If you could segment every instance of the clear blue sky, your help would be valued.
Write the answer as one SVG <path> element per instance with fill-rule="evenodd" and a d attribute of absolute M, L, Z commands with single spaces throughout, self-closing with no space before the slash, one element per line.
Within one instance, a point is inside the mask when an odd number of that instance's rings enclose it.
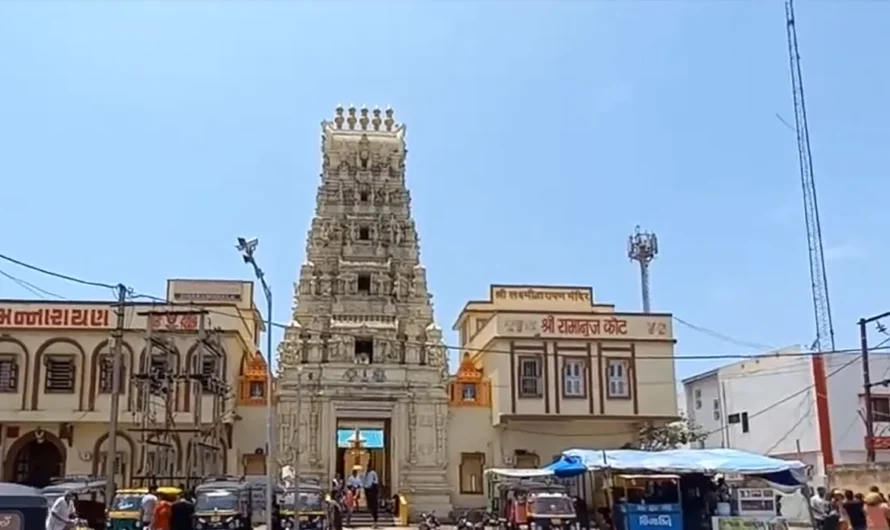
<path fill-rule="evenodd" d="M 392 105 L 409 130 L 408 179 L 439 324 L 448 331 L 464 301 L 485 296 L 490 282 L 590 284 L 598 299 L 632 311 L 640 306 L 637 269 L 625 258 L 626 239 L 636 223 L 658 232 L 662 252 L 653 269 L 653 307 L 745 342 L 776 346 L 812 342 L 814 334 L 795 137 L 774 115 L 793 121 L 782 2 L 633 1 L 573 2 L 294 2 L 0 2 L 0 165 L 3 226 L 0 252 L 54 270 L 162 295 L 166 277 L 250 278 L 232 245 L 237 235 L 259 236 L 259 255 L 277 296 L 276 321 L 288 320 L 320 172 L 319 121 L 331 117 L 336 103 Z M 886 240 L 890 123 L 889 3 L 862 1 L 799 2 L 798 19 L 835 324 L 839 347 L 856 347 L 855 319 L 890 309 Z M 677 325 L 678 355 L 740 353 L 757 351 Z M 1 269 L 69 298 L 110 297 L 110 292 L 63 283 L 4 264 Z M 0 278 L 0 297 L 32 297 L 16 283 Z M 714 366 L 716 361 L 683 361 L 677 365 L 682 376 Z"/>

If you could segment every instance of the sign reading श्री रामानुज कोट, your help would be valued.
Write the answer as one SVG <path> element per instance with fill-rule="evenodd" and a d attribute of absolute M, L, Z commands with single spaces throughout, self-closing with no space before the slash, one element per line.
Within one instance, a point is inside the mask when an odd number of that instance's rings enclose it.
<path fill-rule="evenodd" d="M 551 314 L 543 316 L 529 316 L 520 318 L 513 315 L 503 317 L 502 333 L 506 334 L 539 336 L 591 338 L 596 337 L 628 337 L 668 338 L 669 334 L 667 321 L 646 319 L 644 324 L 640 317 L 620 318 L 613 316 L 595 316 L 589 317 L 573 316 L 557 317 Z"/>

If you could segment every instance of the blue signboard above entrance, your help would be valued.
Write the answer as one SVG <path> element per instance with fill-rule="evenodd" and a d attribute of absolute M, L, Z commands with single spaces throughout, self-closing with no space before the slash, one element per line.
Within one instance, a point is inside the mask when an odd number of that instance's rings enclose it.
<path fill-rule="evenodd" d="M 359 447 L 367 449 L 379 449 L 385 447 L 384 440 L 384 431 L 381 429 L 363 429 L 359 430 L 351 429 L 338 429 L 337 434 L 337 446 L 340 448 L 353 448 L 356 444 L 356 435 L 358 435 Z"/>

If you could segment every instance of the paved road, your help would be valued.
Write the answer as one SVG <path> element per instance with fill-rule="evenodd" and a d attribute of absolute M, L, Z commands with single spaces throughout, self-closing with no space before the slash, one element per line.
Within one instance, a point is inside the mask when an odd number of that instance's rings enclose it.
<path fill-rule="evenodd" d="M 376 530 L 403 530 L 407 527 L 385 526 L 378 526 Z M 369 526 L 353 526 L 351 527 L 347 527 L 348 530 L 375 530 Z M 449 525 L 443 525 L 439 526 L 440 530 L 454 530 L 456 527 Z M 264 525 L 257 525 L 259 526 L 254 526 L 254 530 L 265 530 L 266 526 Z M 416 525 L 411 526 L 406 528 L 416 528 Z"/>

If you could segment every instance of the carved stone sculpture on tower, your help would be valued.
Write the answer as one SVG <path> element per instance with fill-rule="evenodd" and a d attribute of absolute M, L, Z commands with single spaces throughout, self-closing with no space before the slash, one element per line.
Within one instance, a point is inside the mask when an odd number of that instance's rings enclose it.
<path fill-rule="evenodd" d="M 393 433 L 409 430 L 408 445 L 395 444 L 389 454 L 392 484 L 413 492 L 412 505 L 448 513 L 448 476 L 435 468 L 447 453 L 442 438 L 443 419 L 435 420 L 448 398 L 441 367 L 447 363 L 440 335 L 436 337 L 433 312 L 417 246 L 408 244 L 417 240 L 404 178 L 405 128 L 396 122 L 391 110 L 374 112 L 349 106 L 337 108 L 334 119 L 322 123 L 323 166 L 314 217 L 306 243 L 306 261 L 315 265 L 301 268 L 293 317 L 298 324 L 286 333 L 279 351 L 284 365 L 301 364 L 306 373 L 313 377 L 310 391 L 305 377 L 302 385 L 287 384 L 296 371 L 285 371 L 279 397 L 280 411 L 296 401 L 294 388 L 298 388 L 304 404 L 319 403 L 302 412 L 307 452 L 299 463 L 302 476 L 326 480 L 337 468 L 336 448 L 332 447 L 342 410 L 365 407 L 371 396 L 376 407 L 393 407 L 385 413 L 391 418 Z M 284 430 L 297 428 L 293 421 Z M 282 440 L 291 439 L 282 432 Z"/>

